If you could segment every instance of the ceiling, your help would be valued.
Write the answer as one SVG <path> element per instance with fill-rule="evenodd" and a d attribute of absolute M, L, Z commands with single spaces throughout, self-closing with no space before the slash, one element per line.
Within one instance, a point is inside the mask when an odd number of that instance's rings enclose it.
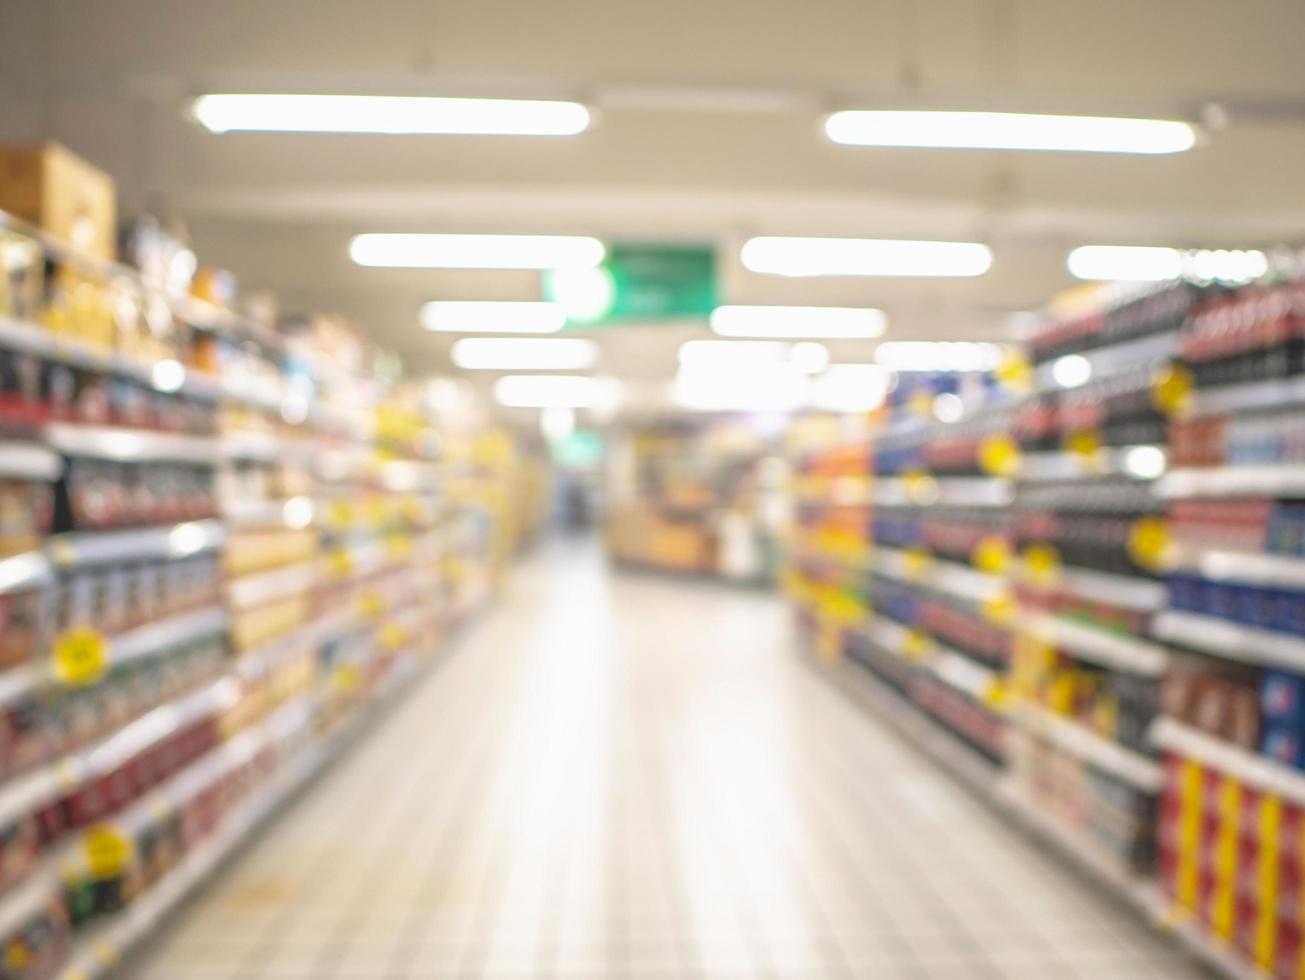
<path fill-rule="evenodd" d="M 428 299 L 538 299 L 537 274 L 483 271 L 392 271 L 355 268 L 346 256 L 352 234 L 384 230 L 585 233 L 609 239 L 718 242 L 725 299 L 745 303 L 873 305 L 887 310 L 893 339 L 1002 339 L 1010 317 L 1068 285 L 1064 253 L 1081 243 L 1239 246 L 1305 239 L 1305 70 L 1300 69 L 1305 7 L 1299 0 L 1096 0 L 662 0 L 656 4 L 629 0 L 276 0 L 2 0 L 0 12 L 0 138 L 58 138 L 118 177 L 125 213 L 152 206 L 185 218 L 203 262 L 232 268 L 246 289 L 272 289 L 285 309 L 342 312 L 417 371 L 446 369 L 448 340 L 419 330 L 416 309 Z M 571 139 L 209 134 L 186 117 L 190 98 L 205 91 L 284 91 L 574 98 L 597 109 L 593 128 Z M 1194 152 L 1162 158 L 834 147 L 820 132 L 823 113 L 843 107 L 989 108 L 1213 119 L 1211 104 L 1228 117 Z M 748 274 L 737 262 L 738 244 L 755 233 L 984 240 L 995 250 L 992 272 L 973 280 L 787 279 Z M 679 341 L 706 328 L 694 324 L 605 334 L 603 369 L 626 377 L 661 378 L 672 373 Z M 833 345 L 836 359 L 865 360 L 870 345 Z"/>

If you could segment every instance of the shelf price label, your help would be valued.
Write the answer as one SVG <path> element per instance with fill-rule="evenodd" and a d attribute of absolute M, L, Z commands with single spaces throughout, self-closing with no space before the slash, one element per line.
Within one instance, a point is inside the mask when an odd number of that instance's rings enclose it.
<path fill-rule="evenodd" d="M 1101 457 L 1102 445 L 1101 437 L 1098 431 L 1094 429 L 1085 429 L 1071 432 L 1066 436 L 1064 445 L 1067 451 L 1082 468 L 1090 472 L 1102 469 L 1102 461 Z"/>
<path fill-rule="evenodd" d="M 1031 366 L 1026 356 L 1017 348 L 1011 347 L 1003 354 L 994 372 L 997 382 L 1008 390 L 1014 392 L 1025 392 L 1031 390 L 1033 377 Z"/>
<path fill-rule="evenodd" d="M 398 652 L 407 642 L 407 631 L 400 623 L 390 622 L 380 629 L 378 636 L 378 640 L 383 649 L 391 653 Z"/>
<path fill-rule="evenodd" d="M 905 656 L 911 661 L 918 662 L 924 660 L 929 644 L 929 636 L 924 630 L 918 627 L 913 627 L 906 632 L 902 642 L 902 649 Z"/>
<path fill-rule="evenodd" d="M 135 855 L 134 842 L 118 828 L 107 824 L 92 827 L 84 836 L 82 841 L 83 853 L 93 876 L 99 880 L 113 879 L 122 876 Z"/>
<path fill-rule="evenodd" d="M 1013 597 L 1008 593 L 1003 591 L 986 596 L 981 603 L 981 611 L 983 619 L 991 624 L 1002 627 L 1008 625 L 1014 618 L 1016 607 Z"/>
<path fill-rule="evenodd" d="M 1172 416 L 1183 413 L 1190 407 L 1192 399 L 1193 378 L 1190 372 L 1182 365 L 1170 364 L 1158 370 L 1153 377 L 1151 390 L 1152 402 L 1156 409 L 1166 416 Z"/>
<path fill-rule="evenodd" d="M 359 615 L 365 619 L 373 620 L 379 618 L 383 610 L 384 602 L 380 593 L 376 589 L 371 589 L 360 595 L 357 602 Z"/>
<path fill-rule="evenodd" d="M 331 574 L 337 577 L 346 577 L 352 572 L 354 565 L 351 551 L 346 547 L 338 547 L 332 551 L 328 557 L 328 569 Z"/>
<path fill-rule="evenodd" d="M 390 558 L 396 561 L 402 561 L 410 557 L 413 551 L 413 541 L 412 536 L 404 532 L 392 532 L 385 537 L 385 548 Z"/>
<path fill-rule="evenodd" d="M 1167 522 L 1160 516 L 1148 516 L 1137 519 L 1130 528 L 1127 545 L 1129 555 L 1138 566 L 1148 571 L 1157 572 L 1164 570 L 1169 557 L 1171 545 Z"/>
<path fill-rule="evenodd" d="M 911 546 L 903 550 L 903 568 L 905 575 L 909 578 L 918 580 L 924 577 L 928 571 L 931 559 L 929 553 L 923 548 L 919 546 Z"/>
<path fill-rule="evenodd" d="M 1032 584 L 1042 589 L 1054 585 L 1059 578 L 1061 563 L 1059 552 L 1052 544 L 1039 542 L 1030 545 L 1023 551 L 1023 568 L 1026 579 Z"/>
<path fill-rule="evenodd" d="M 980 468 L 990 476 L 1001 477 L 1012 477 L 1019 471 L 1021 460 L 1019 444 L 1007 433 L 996 433 L 987 436 L 981 441 L 978 448 L 977 459 Z"/>
<path fill-rule="evenodd" d="M 986 573 L 994 575 L 1005 575 L 1010 568 L 1011 552 L 1009 543 L 1005 538 L 989 535 L 980 539 L 971 553 L 971 561 L 975 568 Z"/>
<path fill-rule="evenodd" d="M 89 685 L 101 679 L 107 671 L 109 665 L 108 642 L 101 632 L 89 627 L 80 626 L 67 629 L 57 637 L 53 645 L 54 672 L 57 680 L 62 684 L 75 687 Z"/>

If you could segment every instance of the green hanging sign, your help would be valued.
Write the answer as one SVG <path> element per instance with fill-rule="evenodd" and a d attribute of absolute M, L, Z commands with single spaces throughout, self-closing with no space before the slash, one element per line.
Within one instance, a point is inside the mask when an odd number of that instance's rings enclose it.
<path fill-rule="evenodd" d="M 605 261 L 597 268 L 586 270 L 563 270 L 544 273 L 544 298 L 562 305 L 568 312 L 568 328 L 596 327 L 654 321 L 706 318 L 716 306 L 716 255 L 712 246 L 617 244 L 610 246 Z"/>

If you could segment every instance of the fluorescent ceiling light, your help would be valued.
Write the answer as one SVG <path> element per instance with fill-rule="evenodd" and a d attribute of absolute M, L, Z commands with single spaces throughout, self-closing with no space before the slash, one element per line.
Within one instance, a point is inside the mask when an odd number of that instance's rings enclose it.
<path fill-rule="evenodd" d="M 1191 149 L 1195 142 L 1195 131 L 1187 123 L 1171 120 L 985 112 L 850 110 L 834 113 L 827 118 L 824 129 L 831 140 L 844 145 L 871 146 L 1066 151 L 1136 154 L 1173 154 Z"/>
<path fill-rule="evenodd" d="M 1093 372 L 1092 364 L 1084 355 L 1072 354 L 1059 357 L 1052 363 L 1051 370 L 1052 379 L 1059 386 L 1065 388 L 1079 387 L 1085 384 L 1091 379 Z"/>
<path fill-rule="evenodd" d="M 788 237 L 755 237 L 746 242 L 741 251 L 741 262 L 752 272 L 789 276 L 890 276 L 969 277 L 982 275 L 991 267 L 992 255 L 987 246 L 977 243 L 840 238 Z"/>
<path fill-rule="evenodd" d="M 566 322 L 566 312 L 559 304 L 542 302 L 448 301 L 432 301 L 423 305 L 420 312 L 420 322 L 425 329 L 436 332 L 479 333 L 550 333 L 560 331 Z"/>
<path fill-rule="evenodd" d="M 355 236 L 350 245 L 350 256 L 356 264 L 369 267 L 394 268 L 455 268 L 530 269 L 534 270 L 591 268 L 601 263 L 606 253 L 604 245 L 595 238 L 582 236 L 450 234 L 372 233 Z"/>
<path fill-rule="evenodd" d="M 680 407 L 705 411 L 739 411 L 762 412 L 791 410 L 802 406 L 808 395 L 808 378 L 799 368 L 784 362 L 754 363 L 745 369 L 721 371 L 710 365 L 682 366 L 676 377 L 672 392 L 673 399 Z"/>
<path fill-rule="evenodd" d="M 497 402 L 505 407 L 534 408 L 613 408 L 619 398 L 619 385 L 613 380 L 574 375 L 507 375 L 497 380 L 494 387 L 494 395 Z"/>
<path fill-rule="evenodd" d="M 598 347 L 592 341 L 579 338 L 533 339 L 499 338 L 464 338 L 453 344 L 452 357 L 455 366 L 470 370 L 576 370 L 590 368 L 597 361 Z"/>
<path fill-rule="evenodd" d="M 749 337 L 847 339 L 874 338 L 882 335 L 886 327 L 886 317 L 882 311 L 871 308 L 727 305 L 715 308 L 710 315 L 710 328 L 719 335 L 730 337 Z"/>
<path fill-rule="evenodd" d="M 709 371 L 722 375 L 734 372 L 769 368 L 774 366 L 793 367 L 805 373 L 819 373 L 829 362 L 828 352 L 823 345 L 810 341 L 794 344 L 770 341 L 691 340 L 681 345 L 678 357 L 681 369 Z"/>
<path fill-rule="evenodd" d="M 812 380 L 810 388 L 810 403 L 813 407 L 830 412 L 865 412 L 874 410 L 882 404 L 887 395 L 890 377 L 889 371 L 881 366 L 869 364 L 833 364 L 823 374 Z"/>
<path fill-rule="evenodd" d="M 211 132 L 260 131 L 418 135 L 436 134 L 468 135 L 571 136 L 587 130 L 591 113 L 580 103 L 565 101 L 309 94 L 207 94 L 196 99 L 192 108 L 195 118 Z"/>
<path fill-rule="evenodd" d="M 1001 345 L 987 343 L 955 342 L 888 341 L 879 344 L 874 351 L 874 362 L 884 367 L 900 371 L 968 372 L 996 369 L 1002 355 Z"/>
<path fill-rule="evenodd" d="M 1203 250 L 1187 252 L 1167 247 L 1087 245 L 1076 248 L 1068 255 L 1067 266 L 1072 275 L 1080 279 L 1110 281 L 1162 281 L 1187 276 L 1195 279 L 1244 282 L 1264 276 L 1269 266 L 1264 252 L 1253 250 Z"/>

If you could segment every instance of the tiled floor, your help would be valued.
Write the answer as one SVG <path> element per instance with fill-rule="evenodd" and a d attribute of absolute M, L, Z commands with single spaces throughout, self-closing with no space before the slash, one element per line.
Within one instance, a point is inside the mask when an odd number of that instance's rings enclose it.
<path fill-rule="evenodd" d="M 171 925 L 133 972 L 140 980 L 317 980 L 427 978 L 943 978 L 1180 978 L 1198 971 L 1128 912 L 1080 882 L 837 692 L 794 655 L 784 606 L 771 595 L 607 570 L 594 544 L 548 547 L 527 563 L 496 607 L 377 729 Z"/>

